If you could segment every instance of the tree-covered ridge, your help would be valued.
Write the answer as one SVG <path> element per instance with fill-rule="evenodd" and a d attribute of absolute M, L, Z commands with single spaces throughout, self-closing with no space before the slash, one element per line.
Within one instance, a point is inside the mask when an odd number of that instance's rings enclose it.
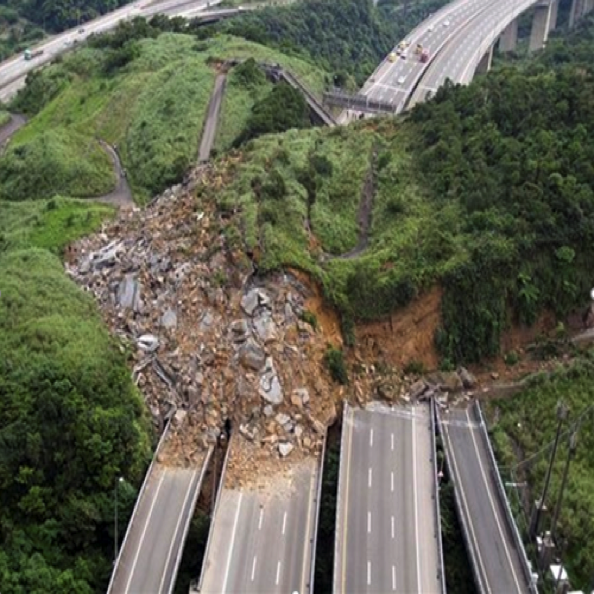
<path fill-rule="evenodd" d="M 54 592 L 79 594 L 104 591 L 110 571 L 113 540 L 113 490 L 118 476 L 126 477 L 120 489 L 122 524 L 124 526 L 135 496 L 133 485 L 140 479 L 148 453 L 148 441 L 142 401 L 136 392 L 122 354 L 101 323 L 90 298 L 80 292 L 64 274 L 60 261 L 44 250 L 30 249 L 0 254 L 0 591 L 21 594 Z"/>
<path fill-rule="evenodd" d="M 467 88 L 442 88 L 432 102 L 419 106 L 410 116 L 421 141 L 417 148 L 419 171 L 430 184 L 436 209 L 454 200 L 461 210 L 456 231 L 466 237 L 466 259 L 444 276 L 443 330 L 438 337 L 443 354 L 452 360 L 477 360 L 498 352 L 500 334 L 507 322 L 510 305 L 517 321 L 532 323 L 540 312 L 547 308 L 562 318 L 572 308 L 586 303 L 592 282 L 591 266 L 594 256 L 594 131 L 594 72 L 582 68 L 565 67 L 546 72 L 504 69 Z"/>

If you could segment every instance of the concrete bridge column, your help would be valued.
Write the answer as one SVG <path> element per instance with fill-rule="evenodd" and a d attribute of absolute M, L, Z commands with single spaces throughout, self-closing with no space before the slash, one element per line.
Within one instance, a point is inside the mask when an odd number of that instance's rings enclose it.
<path fill-rule="evenodd" d="M 559 0 L 553 0 L 551 4 L 551 12 L 549 26 L 549 32 L 555 29 L 556 27 L 557 21 Z"/>
<path fill-rule="evenodd" d="M 569 17 L 569 28 L 573 28 L 578 20 L 587 12 L 586 0 L 572 0 Z"/>
<path fill-rule="evenodd" d="M 548 38 L 552 8 L 551 3 L 540 4 L 535 7 L 535 9 L 529 43 L 529 51 L 532 52 L 543 48 Z"/>
<path fill-rule="evenodd" d="M 517 45 L 518 29 L 518 22 L 515 18 L 506 28 L 503 32 L 500 38 L 499 47 L 500 52 L 507 52 L 515 50 Z"/>
<path fill-rule="evenodd" d="M 491 68 L 493 55 L 494 45 L 492 45 L 489 49 L 483 56 L 477 66 L 476 70 L 476 74 L 486 74 Z"/>

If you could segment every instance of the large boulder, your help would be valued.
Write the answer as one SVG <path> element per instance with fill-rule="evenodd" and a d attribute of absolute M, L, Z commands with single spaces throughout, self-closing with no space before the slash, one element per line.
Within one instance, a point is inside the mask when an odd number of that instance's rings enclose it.
<path fill-rule="evenodd" d="M 239 350 L 239 360 L 242 365 L 247 368 L 258 372 L 264 365 L 266 361 L 266 356 L 264 351 L 260 345 L 256 341 L 250 338 L 242 344 Z"/>

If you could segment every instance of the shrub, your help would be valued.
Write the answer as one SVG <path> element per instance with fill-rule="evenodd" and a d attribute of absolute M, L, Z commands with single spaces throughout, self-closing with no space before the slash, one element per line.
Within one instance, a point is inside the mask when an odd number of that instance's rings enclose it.
<path fill-rule="evenodd" d="M 342 350 L 330 346 L 325 353 L 325 361 L 333 380 L 343 385 L 348 385 L 348 376 L 343 354 Z"/>

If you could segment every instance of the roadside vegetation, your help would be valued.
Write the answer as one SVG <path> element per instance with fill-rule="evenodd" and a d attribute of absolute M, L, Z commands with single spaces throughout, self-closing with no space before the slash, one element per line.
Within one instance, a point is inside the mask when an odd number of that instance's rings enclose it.
<path fill-rule="evenodd" d="M 101 322 L 91 298 L 83 293 L 64 275 L 62 262 L 48 250 L 26 247 L 26 231 L 13 229 L 20 237 L 19 250 L 0 242 L 0 587 L 3 592 L 40 594 L 47 591 L 79 593 L 99 592 L 105 589 L 111 568 L 110 560 L 113 543 L 113 489 L 118 476 L 126 477 L 120 491 L 120 519 L 124 526 L 132 508 L 138 484 L 146 463 L 150 445 L 143 403 L 132 382 L 123 355 Z M 42 219 L 31 231 L 31 246 L 40 243 L 52 248 L 50 236 L 61 242 L 49 216 L 46 230 Z M 18 220 L 12 212 L 13 226 Z"/>
<path fill-rule="evenodd" d="M 594 439 L 591 429 L 594 416 L 594 351 L 590 351 L 566 368 L 554 372 L 551 377 L 543 376 L 534 378 L 529 387 L 513 397 L 488 402 L 489 417 L 493 420 L 492 437 L 505 478 L 512 482 L 527 483 L 529 488 L 523 495 L 523 502 L 528 505 L 541 495 L 550 454 L 550 447 L 555 435 L 557 422 L 556 407 L 561 398 L 569 407 L 569 415 L 563 429 L 546 503 L 551 513 L 547 515 L 542 529 L 549 530 L 561 483 L 563 470 L 567 456 L 568 433 L 572 425 L 579 419 L 581 424 L 577 434 L 577 451 L 571 463 L 558 526 L 558 541 L 563 562 L 568 567 L 572 588 L 588 590 L 594 570 L 594 545 L 591 538 L 594 513 L 594 498 L 592 494 L 592 478 L 594 474 Z M 529 510 L 526 505 L 519 525 L 527 526 Z"/>

